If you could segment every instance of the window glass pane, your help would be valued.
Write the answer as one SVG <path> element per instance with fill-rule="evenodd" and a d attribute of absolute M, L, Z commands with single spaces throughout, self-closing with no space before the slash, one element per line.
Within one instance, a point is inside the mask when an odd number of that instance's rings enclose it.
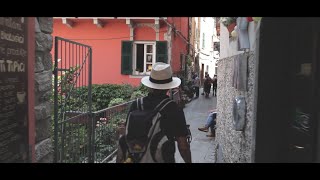
<path fill-rule="evenodd" d="M 144 45 L 142 44 L 137 44 L 136 49 L 136 71 L 143 72 L 144 66 Z"/>
<path fill-rule="evenodd" d="M 152 54 L 148 54 L 147 57 L 147 63 L 151 63 L 153 58 L 152 59 Z"/>
<path fill-rule="evenodd" d="M 147 64 L 146 72 L 150 72 L 152 69 L 152 64 Z"/>
<path fill-rule="evenodd" d="M 147 45 L 147 53 L 152 53 L 153 52 L 153 48 L 152 45 Z"/>

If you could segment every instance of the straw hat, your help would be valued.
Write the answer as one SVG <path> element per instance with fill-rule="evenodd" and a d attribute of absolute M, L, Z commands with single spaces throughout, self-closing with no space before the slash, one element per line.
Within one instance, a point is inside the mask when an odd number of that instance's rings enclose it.
<path fill-rule="evenodd" d="M 150 75 L 151 76 L 146 76 L 141 79 L 142 84 L 143 84 L 148 87 L 154 89 L 171 89 L 177 87 L 181 84 L 181 80 L 180 79 L 176 77 L 172 77 L 172 70 L 170 65 L 160 62 L 153 64 L 152 69 Z"/>

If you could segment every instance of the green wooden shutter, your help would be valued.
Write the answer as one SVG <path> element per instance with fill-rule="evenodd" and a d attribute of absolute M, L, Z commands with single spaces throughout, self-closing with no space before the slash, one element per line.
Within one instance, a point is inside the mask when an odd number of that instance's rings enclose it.
<path fill-rule="evenodd" d="M 121 56 L 121 74 L 127 75 L 132 74 L 132 53 L 133 41 L 122 41 Z"/>
<path fill-rule="evenodd" d="M 167 41 L 157 41 L 156 44 L 156 62 L 161 62 L 168 63 L 167 45 Z"/>

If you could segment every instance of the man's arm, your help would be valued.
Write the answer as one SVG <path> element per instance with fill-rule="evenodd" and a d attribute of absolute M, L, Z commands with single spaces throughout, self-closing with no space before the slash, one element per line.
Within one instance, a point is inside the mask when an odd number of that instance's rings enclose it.
<path fill-rule="evenodd" d="M 190 146 L 188 142 L 187 143 L 187 138 L 185 136 L 181 136 L 176 138 L 178 146 L 178 147 L 180 154 L 184 160 L 186 164 L 187 163 L 192 163 L 191 156 Z"/>

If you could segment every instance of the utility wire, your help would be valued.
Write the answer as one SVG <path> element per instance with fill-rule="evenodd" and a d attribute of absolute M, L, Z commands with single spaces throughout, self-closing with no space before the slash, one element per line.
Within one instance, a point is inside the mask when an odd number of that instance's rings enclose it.
<path fill-rule="evenodd" d="M 92 39 L 69 39 L 72 40 L 109 40 L 122 39 L 134 37 L 135 36 L 127 36 L 123 37 L 118 37 L 110 38 L 102 39 L 104 38 Z M 166 30 L 162 31 L 159 31 L 159 33 L 166 32 L 168 31 Z"/>

